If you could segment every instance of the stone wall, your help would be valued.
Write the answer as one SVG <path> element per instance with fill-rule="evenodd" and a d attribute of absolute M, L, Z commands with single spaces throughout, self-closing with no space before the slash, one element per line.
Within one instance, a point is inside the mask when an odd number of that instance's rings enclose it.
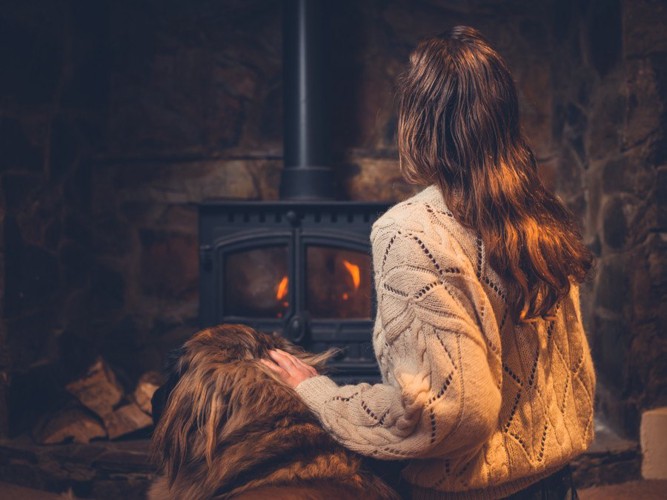
<path fill-rule="evenodd" d="M 46 408 L 57 395 L 61 384 L 79 364 L 89 362 L 85 347 L 95 343 L 89 325 L 92 251 L 91 244 L 91 177 L 93 153 L 102 148 L 108 84 L 106 48 L 102 41 L 107 28 L 103 2 L 95 6 L 63 0 L 48 2 L 31 0 L 4 6 L 0 14 L 0 48 L 3 75 L 0 79 L 0 210 L 2 216 L 2 262 L 0 280 L 2 295 L 2 320 L 0 338 L 0 423 L 3 433 L 7 431 L 7 419 L 2 403 L 8 400 L 16 428 Z M 6 394 L 6 383 L 12 390 Z"/>
<path fill-rule="evenodd" d="M 4 294 L 0 342 L 0 399 L 6 374 L 12 374 L 10 405 L 15 421 L 25 422 L 48 405 L 59 384 L 100 352 L 131 381 L 143 371 L 160 366 L 165 351 L 183 341 L 197 328 L 198 283 L 197 202 L 213 197 L 275 200 L 282 161 L 281 7 L 279 0 L 89 2 L 30 0 L 0 12 L 0 35 L 9 76 L 0 81 L 0 142 L 2 149 L 0 216 L 2 223 L 0 282 Z M 507 59 L 519 87 L 524 129 L 535 150 L 542 177 L 582 219 L 586 240 L 599 256 L 598 271 L 583 291 L 584 313 L 602 383 L 600 405 L 627 433 L 635 433 L 638 410 L 664 400 L 664 321 L 658 324 L 664 281 L 661 229 L 664 225 L 664 158 L 665 48 L 664 3 L 647 0 L 473 0 L 341 0 L 331 14 L 333 93 L 332 141 L 339 197 L 354 200 L 401 200 L 416 190 L 401 180 L 396 161 L 394 84 L 417 40 L 459 23 L 478 27 Z"/>
<path fill-rule="evenodd" d="M 559 2 L 554 17 L 554 46 L 558 51 L 553 59 L 555 90 L 555 134 L 560 144 L 560 176 L 557 184 L 559 191 L 583 220 L 585 240 L 598 256 L 596 272 L 582 294 L 584 314 L 599 378 L 598 407 L 616 428 L 633 437 L 638 433 L 640 410 L 665 402 L 667 356 L 664 316 L 659 307 L 665 295 L 664 252 L 664 217 L 660 220 L 660 204 L 665 202 L 664 192 L 660 192 L 661 165 L 665 162 L 665 135 L 667 8 L 661 1 Z"/>

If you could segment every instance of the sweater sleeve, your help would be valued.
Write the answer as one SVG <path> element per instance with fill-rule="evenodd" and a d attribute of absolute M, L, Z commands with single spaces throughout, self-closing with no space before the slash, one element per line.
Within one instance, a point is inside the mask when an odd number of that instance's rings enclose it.
<path fill-rule="evenodd" d="M 489 357 L 499 356 L 497 344 L 489 340 L 482 329 L 492 329 L 496 323 L 484 317 L 486 298 L 479 283 L 466 265 L 460 252 L 446 246 L 446 242 L 427 243 L 424 234 L 385 228 L 373 236 L 373 253 L 378 306 L 374 335 L 374 348 L 383 373 L 383 383 L 339 386 L 328 377 L 318 376 L 306 380 L 296 387 L 297 393 L 316 414 L 325 428 L 341 444 L 359 453 L 384 459 L 423 458 L 435 456 L 455 456 L 481 446 L 496 427 L 500 408 L 500 374 L 498 368 L 489 364 Z"/>

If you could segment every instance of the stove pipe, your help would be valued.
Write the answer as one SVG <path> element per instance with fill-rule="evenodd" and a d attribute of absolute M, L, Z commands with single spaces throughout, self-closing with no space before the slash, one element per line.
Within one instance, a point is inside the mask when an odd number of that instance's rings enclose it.
<path fill-rule="evenodd" d="M 284 138 L 284 168 L 281 179 L 280 196 L 282 200 L 321 200 L 334 198 L 334 177 L 330 166 L 328 90 L 329 79 L 326 73 L 328 67 L 325 4 L 325 0 L 284 0 L 283 27 Z"/>

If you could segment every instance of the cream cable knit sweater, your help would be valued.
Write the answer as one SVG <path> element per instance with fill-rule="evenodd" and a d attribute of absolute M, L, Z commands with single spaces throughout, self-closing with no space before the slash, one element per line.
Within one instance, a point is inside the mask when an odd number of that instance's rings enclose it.
<path fill-rule="evenodd" d="M 433 185 L 412 198 L 393 207 L 375 223 L 371 235 L 378 306 L 373 342 L 384 383 L 337 386 L 330 378 L 318 375 L 299 384 L 295 390 L 317 415 L 326 429 L 344 446 L 363 454 L 383 459 L 411 459 L 402 476 L 413 485 L 414 498 L 499 498 L 517 491 L 551 473 L 587 448 L 593 437 L 593 402 L 595 375 L 581 320 L 577 285 L 558 308 L 555 320 L 516 326 L 508 314 L 502 281 L 486 262 L 482 241 L 454 220 L 437 188 Z"/>

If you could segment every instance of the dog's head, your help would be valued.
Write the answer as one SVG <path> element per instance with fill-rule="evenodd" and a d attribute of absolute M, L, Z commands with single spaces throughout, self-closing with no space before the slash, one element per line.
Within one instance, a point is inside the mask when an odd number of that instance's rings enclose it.
<path fill-rule="evenodd" d="M 332 351 L 316 355 L 306 352 L 279 336 L 262 333 L 243 325 L 221 325 L 200 331 L 184 344 L 172 362 L 171 386 L 153 436 L 153 453 L 160 467 L 172 484 L 181 473 L 191 478 L 201 476 L 201 481 L 207 480 L 204 470 L 222 470 L 215 464 L 226 452 L 228 457 L 231 449 L 251 431 L 253 425 L 266 426 L 269 421 L 274 425 L 289 415 L 300 415 L 303 419 L 314 418 L 292 389 L 285 385 L 274 372 L 259 361 L 263 358 L 268 359 L 268 351 L 277 348 L 290 353 L 321 372 Z"/>

